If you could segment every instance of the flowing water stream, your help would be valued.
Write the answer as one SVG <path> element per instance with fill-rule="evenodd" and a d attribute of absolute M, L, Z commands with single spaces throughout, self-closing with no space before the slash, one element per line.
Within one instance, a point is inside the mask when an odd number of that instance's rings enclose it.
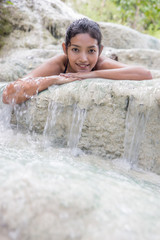
<path fill-rule="evenodd" d="M 51 137 L 54 138 L 54 134 L 47 135 L 48 129 L 54 126 L 58 112 L 58 107 L 53 103 L 49 107 L 50 110 L 43 135 L 39 135 L 32 131 L 23 131 L 10 123 L 12 108 L 1 103 L 0 112 L 0 223 L 0 240 L 52 240 L 75 239 L 90 240 L 99 239 L 104 240 L 108 239 L 113 240 L 136 240 L 158 240 L 160 235 L 160 176 L 137 168 L 131 169 L 132 164 L 131 161 L 120 159 L 111 161 L 82 153 L 75 156 L 71 150 L 76 149 L 85 117 L 85 111 L 81 111 L 75 106 L 70 132 L 68 139 L 69 148 L 63 148 L 46 142 L 47 136 L 49 142 Z M 1 82 L 1 93 L 3 89 L 3 85 Z M 140 118 L 143 123 L 143 115 Z"/>

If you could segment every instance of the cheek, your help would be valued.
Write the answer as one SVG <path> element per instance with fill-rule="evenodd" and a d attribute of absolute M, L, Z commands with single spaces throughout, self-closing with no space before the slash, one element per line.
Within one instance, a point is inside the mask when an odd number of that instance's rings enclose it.
<path fill-rule="evenodd" d="M 94 64 L 96 64 L 98 60 L 98 55 L 95 56 L 91 58 L 91 62 Z"/>
<path fill-rule="evenodd" d="M 74 62 L 76 59 L 76 55 L 72 53 L 71 52 L 68 56 L 68 58 L 70 62 Z"/>

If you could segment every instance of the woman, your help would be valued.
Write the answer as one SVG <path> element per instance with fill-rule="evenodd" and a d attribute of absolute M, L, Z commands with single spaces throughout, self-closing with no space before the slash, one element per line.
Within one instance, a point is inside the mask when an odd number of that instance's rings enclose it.
<path fill-rule="evenodd" d="M 3 93 L 3 102 L 7 104 L 19 104 L 25 101 L 30 98 L 34 95 L 46 89 L 50 86 L 56 84 L 58 85 L 88 78 L 101 78 L 117 80 L 143 80 L 152 79 L 150 71 L 146 69 L 141 67 L 129 66 L 125 64 L 120 63 L 109 58 L 100 56 L 103 49 L 101 42 L 102 35 L 99 26 L 96 22 L 84 18 L 75 21 L 71 24 L 67 30 L 66 35 L 65 43 L 62 44 L 64 54 L 54 57 L 50 59 L 27 75 L 26 77 L 9 84 L 5 89 Z"/>

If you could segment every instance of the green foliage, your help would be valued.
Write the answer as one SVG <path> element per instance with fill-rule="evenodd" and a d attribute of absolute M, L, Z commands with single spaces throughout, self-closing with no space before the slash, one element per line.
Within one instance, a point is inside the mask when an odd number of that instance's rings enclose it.
<path fill-rule="evenodd" d="M 10 33 L 12 30 L 12 25 L 9 20 L 8 17 L 9 14 L 7 10 L 8 9 L 2 8 L 0 10 L 0 36 L 2 36 L 10 34 Z"/>
<path fill-rule="evenodd" d="M 4 44 L 4 37 L 5 37 L 10 34 L 13 30 L 13 27 L 11 21 L 10 23 L 10 18 L 9 14 L 10 14 L 8 10 L 8 6 L 5 4 L 8 4 L 6 0 L 6 2 L 3 1 L 3 3 L 6 3 L 0 7 L 0 49 Z M 0 0 L 0 3 L 2 3 L 2 0 Z"/>
<path fill-rule="evenodd" d="M 148 33 L 153 36 L 160 39 L 160 30 L 157 31 L 145 32 Z"/>
<path fill-rule="evenodd" d="M 10 1 L 6 0 L 0 0 L 0 3 L 4 3 L 7 4 L 12 5 L 14 4 Z"/>
<path fill-rule="evenodd" d="M 117 13 L 119 14 L 117 11 L 115 4 L 112 1 L 108 0 L 98 0 L 100 1 L 94 0 L 64 0 L 62 1 L 69 4 L 80 13 L 87 16 L 96 21 L 108 21 L 113 22 L 117 20 Z"/>
<path fill-rule="evenodd" d="M 160 33 L 159 35 L 160 29 L 160 0 L 97 0 L 61 0 L 74 8 L 78 12 L 86 16 L 87 16 L 96 21 L 100 21 L 120 23 L 121 24 L 126 25 L 139 31 L 147 33 L 159 38 L 160 38 Z"/>
<path fill-rule="evenodd" d="M 6 1 L 7 4 L 13 5 L 14 4 L 10 1 Z"/>
<path fill-rule="evenodd" d="M 126 24 L 135 29 L 143 31 L 144 30 L 148 30 L 149 32 L 154 31 L 160 29 L 160 1 L 158 0 L 112 0 L 112 2 L 116 4 L 120 13 L 121 17 L 121 22 L 122 24 Z"/>

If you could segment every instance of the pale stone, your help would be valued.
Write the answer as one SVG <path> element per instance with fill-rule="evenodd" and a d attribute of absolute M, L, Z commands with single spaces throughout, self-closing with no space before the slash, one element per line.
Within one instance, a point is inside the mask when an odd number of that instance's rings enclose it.
<path fill-rule="evenodd" d="M 128 27 L 118 24 L 101 22 L 99 23 L 102 31 L 103 37 L 103 44 L 106 46 L 121 49 L 119 48 L 126 49 L 134 48 L 151 49 L 155 49 L 160 50 L 160 40 L 148 35 L 144 34 L 141 33 Z"/>
<path fill-rule="evenodd" d="M 55 119 L 54 134 L 56 141 L 64 145 L 69 144 L 69 136 L 71 132 L 73 117 L 83 119 L 79 122 L 83 127 L 82 132 L 77 132 L 81 137 L 78 146 L 87 152 L 113 159 L 125 156 L 134 164 L 137 158 L 139 159 L 138 164 L 159 173 L 159 147 L 157 139 L 159 138 L 159 120 L 158 111 L 160 102 L 159 85 L 160 76 L 159 65 L 159 40 L 131 29 L 116 24 L 104 23 L 100 23 L 103 35 L 103 43 L 110 48 L 104 48 L 103 54 L 110 57 L 115 53 L 121 61 L 128 64 L 148 67 L 151 71 L 153 78 L 157 78 L 157 80 L 145 81 L 116 81 L 101 79 L 84 80 L 84 81 L 67 84 L 63 86 L 54 86 L 41 93 L 35 98 L 18 107 L 11 121 L 15 123 L 18 116 L 18 124 L 35 131 L 42 133 L 45 128 L 45 133 L 49 132 L 54 117 Z M 63 3 L 57 0 L 53 1 L 49 0 L 45 1 L 31 1 L 27 0 L 19 1 L 13 0 L 14 7 L 10 6 L 12 14 L 11 19 L 15 29 L 7 39 L 6 44 L 0 53 L 2 57 L 0 64 L 1 70 L 0 77 L 0 81 L 12 81 L 23 76 L 47 59 L 57 54 L 62 53 L 62 49 L 60 44 L 65 33 L 66 27 L 75 19 L 81 17 Z M 148 136 L 141 139 L 142 134 Z M 58 41 L 58 45 L 51 44 Z M 6 48 L 9 51 L 6 57 Z M 126 124 L 132 127 L 126 128 Z M 146 133 L 143 133 L 143 126 Z M 136 130 L 135 125 L 140 130 Z M 113 49 L 115 48 L 124 48 L 122 49 Z M 22 114 L 18 114 L 19 110 Z M 134 140 L 133 136 L 137 136 Z M 148 159 L 152 159 L 151 163 Z"/>
<path fill-rule="evenodd" d="M 13 32 L 7 37 L 3 37 L 5 42 L 4 46 L 1 50 L 1 54 L 2 56 L 12 49 L 23 48 L 39 48 L 37 47 L 43 48 L 49 45 L 54 44 L 63 39 L 67 28 L 71 24 L 75 19 L 83 17 L 74 11 L 60 0 L 53 0 L 55 1 L 49 0 L 44 1 L 42 0 L 38 1 L 34 0 L 33 1 L 25 0 L 20 1 L 12 0 L 13 5 L 7 6 L 8 12 L 9 10 L 8 21 L 12 23 L 13 28 Z"/>
<path fill-rule="evenodd" d="M 22 126 L 36 131 L 42 133 L 46 127 L 47 122 L 55 121 L 55 125 L 51 127 L 47 126 L 50 133 L 54 130 L 53 136 L 55 141 L 62 144 L 62 146 L 66 146 L 68 141 L 68 136 L 70 132 L 73 119 L 75 103 L 80 110 L 86 111 L 86 117 L 83 123 L 82 132 L 78 146 L 86 152 L 105 157 L 108 159 L 113 159 L 125 157 L 133 164 L 137 164 L 160 174 L 160 135 L 159 114 L 160 90 L 159 83 L 160 79 L 155 80 L 137 81 L 116 81 L 100 79 L 87 80 L 79 81 L 64 85 L 51 87 L 47 90 L 41 93 L 36 97 L 22 105 L 20 111 L 25 114 L 18 114 L 19 118 L 18 123 Z M 50 102 L 55 103 L 48 108 Z M 13 122 L 16 123 L 14 115 Z M 55 106 L 57 110 L 55 112 Z"/>
<path fill-rule="evenodd" d="M 145 67 L 149 69 L 156 70 L 160 70 L 160 51 L 151 49 L 142 49 L 144 48 L 138 49 L 118 49 L 108 48 L 104 48 L 104 55 L 108 56 L 109 57 L 113 55 L 115 55 L 118 57 L 118 61 L 129 65 L 136 65 Z"/>
<path fill-rule="evenodd" d="M 17 49 L 17 51 L 13 50 L 9 52 L 8 56 L 6 56 L 0 59 L 0 69 L 1 67 L 0 76 L 0 82 L 5 81 L 5 82 L 14 81 L 19 78 L 23 77 L 34 69 L 38 66 L 43 63 L 50 58 L 54 56 L 62 53 L 62 47 L 53 45 L 51 49 L 30 49 L 32 50 L 26 49 Z"/>

